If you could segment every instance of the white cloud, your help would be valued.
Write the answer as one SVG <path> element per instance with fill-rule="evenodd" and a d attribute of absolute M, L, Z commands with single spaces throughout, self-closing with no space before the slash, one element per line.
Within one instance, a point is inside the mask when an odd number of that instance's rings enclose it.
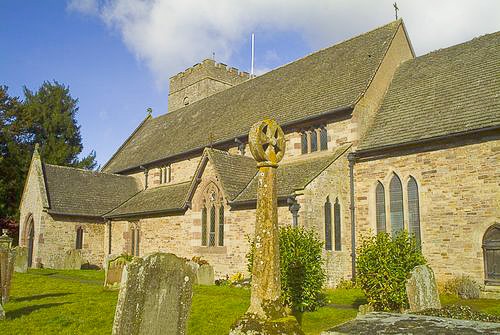
<path fill-rule="evenodd" d="M 218 60 L 231 64 L 231 56 L 246 43 L 252 31 L 279 32 L 294 32 L 300 34 L 312 49 L 324 47 L 372 29 L 394 19 L 393 0 L 374 1 L 370 0 L 341 1 L 333 0 L 248 0 L 244 1 L 226 0 L 102 0 L 98 4 L 97 0 L 71 0 L 68 4 L 69 9 L 97 15 L 110 27 L 118 31 L 127 47 L 140 61 L 144 61 L 163 87 L 168 77 L 216 53 Z M 500 30 L 500 1 L 494 0 L 472 1 L 440 0 L 422 0 L 418 1 L 398 0 L 399 13 L 404 19 L 415 50 L 419 54 L 461 42 L 485 33 Z M 264 53 L 272 54 L 276 50 L 268 50 Z M 261 64 L 261 69 L 266 71 L 266 64 Z"/>

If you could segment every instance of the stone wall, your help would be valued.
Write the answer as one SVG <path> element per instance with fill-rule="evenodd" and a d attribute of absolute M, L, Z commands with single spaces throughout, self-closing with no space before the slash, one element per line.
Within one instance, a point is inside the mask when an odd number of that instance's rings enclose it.
<path fill-rule="evenodd" d="M 482 238 L 488 227 L 500 221 L 500 194 L 499 190 L 500 170 L 500 139 L 479 143 L 468 142 L 461 146 L 442 148 L 438 150 L 426 152 L 412 152 L 404 155 L 357 163 L 355 167 L 355 183 L 356 211 L 358 239 L 363 235 L 373 234 L 376 228 L 375 217 L 375 189 L 377 181 L 383 182 L 386 193 L 387 228 L 390 232 L 390 223 L 388 190 L 391 177 L 395 172 L 403 183 L 404 216 L 404 226 L 408 229 L 408 218 L 407 185 L 410 176 L 415 178 L 419 187 L 420 219 L 423 252 L 439 281 L 464 274 L 469 275 L 479 282 L 484 281 Z"/>
<path fill-rule="evenodd" d="M 19 244 L 22 246 L 28 247 L 28 224 L 33 219 L 34 229 L 33 259 L 32 266 L 36 267 L 39 260 L 38 250 L 39 248 L 39 241 L 43 241 L 43 233 L 41 232 L 42 220 L 44 215 L 43 210 L 44 206 L 41 193 L 45 191 L 40 188 L 43 182 L 43 175 L 39 157 L 34 157 L 30 166 L 29 172 L 26 180 L 22 198 L 20 205 L 20 217 L 19 221 L 20 225 L 19 236 Z"/>
<path fill-rule="evenodd" d="M 333 250 L 324 250 L 325 267 L 327 274 L 327 282 L 328 286 L 333 287 L 342 279 L 346 279 L 351 277 L 351 229 L 349 205 L 350 201 L 349 170 L 348 169 L 347 152 L 324 171 L 303 190 L 302 195 L 297 198 L 301 208 L 299 212 L 299 225 L 303 225 L 307 228 L 313 228 L 318 234 L 318 236 L 324 243 L 325 239 L 325 213 L 324 206 L 328 195 L 332 206 L 332 242 Z M 333 205 L 337 198 L 340 204 L 341 220 L 341 251 L 335 251 L 335 232 L 333 218 Z"/>
<path fill-rule="evenodd" d="M 65 216 L 54 216 L 44 213 L 42 223 L 40 227 L 40 233 L 43 237 L 39 242 L 37 262 L 45 268 L 59 268 L 63 258 L 67 250 L 75 249 L 76 245 L 76 231 L 78 227 L 82 227 L 84 232 L 83 235 L 83 242 L 81 251 L 83 262 L 95 266 L 101 267 L 104 259 L 105 249 L 105 241 L 104 237 L 105 225 L 103 221 L 90 218 L 81 218 Z"/>
<path fill-rule="evenodd" d="M 170 78 L 170 83 L 168 103 L 168 108 L 169 112 L 173 111 L 236 85 L 249 79 L 250 75 L 245 72 L 241 72 L 237 69 L 225 65 L 221 63 L 216 63 L 210 59 L 206 59 L 201 63 L 197 64 L 190 68 Z"/>

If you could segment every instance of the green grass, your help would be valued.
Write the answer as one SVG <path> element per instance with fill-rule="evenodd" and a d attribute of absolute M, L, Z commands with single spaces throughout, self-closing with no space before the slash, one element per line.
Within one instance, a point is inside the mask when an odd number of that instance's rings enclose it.
<path fill-rule="evenodd" d="M 45 270 L 30 270 L 28 274 L 15 274 L 12 282 L 11 299 L 6 305 L 7 319 L 0 322 L 0 334 L 110 334 L 118 292 L 104 289 L 102 285 L 104 275 L 102 271 L 84 270 L 73 271 Z M 250 294 L 248 289 L 211 286 L 196 286 L 194 292 L 191 312 L 188 324 L 188 334 L 227 334 L 230 327 L 248 308 Z M 366 303 L 363 293 L 357 289 L 326 290 L 327 305 L 314 312 L 306 312 L 302 318 L 302 326 L 306 334 L 318 334 L 322 331 L 349 320 L 356 316 L 358 305 Z M 450 296 L 441 296 L 442 304 L 462 304 L 470 306 L 474 309 L 496 315 L 500 315 L 500 305 L 497 300 L 478 299 L 474 300 L 463 300 Z"/>

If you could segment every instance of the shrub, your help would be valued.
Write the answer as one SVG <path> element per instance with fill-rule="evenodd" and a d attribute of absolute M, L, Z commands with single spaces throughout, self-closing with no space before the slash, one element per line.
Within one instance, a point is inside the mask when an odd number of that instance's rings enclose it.
<path fill-rule="evenodd" d="M 445 282 L 444 287 L 444 293 L 454 295 L 464 299 L 476 299 L 480 297 L 480 285 L 469 277 L 464 275 L 460 277 L 455 277 Z"/>
<path fill-rule="evenodd" d="M 295 227 L 288 226 L 280 228 L 279 234 L 280 252 L 281 280 L 282 296 L 286 304 L 291 307 L 294 312 L 312 311 L 323 304 L 323 297 L 322 290 L 326 277 L 323 267 L 322 250 L 323 244 L 317 237 L 316 233 L 312 230 L 307 230 L 302 227 Z M 247 256 L 249 273 L 251 271 L 253 259 L 254 242 L 250 240 L 250 250 Z"/>
<path fill-rule="evenodd" d="M 357 287 L 355 282 L 349 279 L 341 279 L 337 284 L 335 287 L 337 289 L 353 289 Z"/>
<path fill-rule="evenodd" d="M 368 302 L 371 305 L 377 310 L 384 311 L 393 311 L 400 310 L 408 306 L 405 284 L 408 276 L 411 271 L 415 266 L 425 264 L 426 261 L 416 244 L 414 238 L 408 235 L 407 231 L 402 231 L 392 238 L 386 233 L 380 233 L 376 236 L 371 237 L 364 240 L 358 250 L 357 271 L 357 283 L 364 292 Z"/>

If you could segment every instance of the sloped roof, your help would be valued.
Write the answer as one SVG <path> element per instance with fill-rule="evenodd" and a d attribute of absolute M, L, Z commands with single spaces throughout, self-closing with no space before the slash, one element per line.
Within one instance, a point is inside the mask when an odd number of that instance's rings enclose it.
<path fill-rule="evenodd" d="M 232 155 L 225 151 L 213 149 L 206 149 L 208 155 L 219 178 L 222 185 L 222 189 L 229 201 L 232 201 L 252 179 L 257 174 L 257 165 L 255 160 L 246 156 L 236 155 Z"/>
<path fill-rule="evenodd" d="M 147 189 L 142 191 L 134 196 L 117 208 L 103 216 L 109 218 L 154 214 L 175 211 L 183 211 L 185 208 L 186 197 L 190 186 L 190 182 L 186 182 L 177 184 L 160 186 Z"/>
<path fill-rule="evenodd" d="M 496 126 L 500 126 L 500 31 L 474 39 L 468 42 L 433 52 L 405 62 L 398 69 L 371 128 L 360 144 L 359 150 L 379 148 L 387 146 Z"/>
<path fill-rule="evenodd" d="M 155 118 L 148 118 L 116 153 L 104 167 L 104 171 L 119 172 L 196 149 L 201 149 L 213 143 L 229 140 L 246 135 L 252 124 L 266 118 L 272 118 L 282 125 L 335 110 L 351 108 L 366 91 L 402 21 L 398 20 L 376 29 L 315 53 L 221 92 L 174 111 Z"/>
<path fill-rule="evenodd" d="M 49 213 L 66 215 L 81 216 L 90 216 L 99 217 L 116 207 L 139 191 L 140 187 L 136 179 L 132 177 L 66 167 L 47 164 L 43 164 L 45 182 L 49 204 Z"/>
<path fill-rule="evenodd" d="M 339 147 L 331 153 L 318 156 L 311 156 L 309 158 L 282 164 L 277 169 L 277 193 L 278 197 L 284 197 L 293 195 L 295 191 L 303 189 L 323 171 L 347 151 L 351 145 L 346 144 Z M 235 199 L 235 203 L 255 200 L 257 195 L 258 176 L 256 175 L 240 194 Z"/>

